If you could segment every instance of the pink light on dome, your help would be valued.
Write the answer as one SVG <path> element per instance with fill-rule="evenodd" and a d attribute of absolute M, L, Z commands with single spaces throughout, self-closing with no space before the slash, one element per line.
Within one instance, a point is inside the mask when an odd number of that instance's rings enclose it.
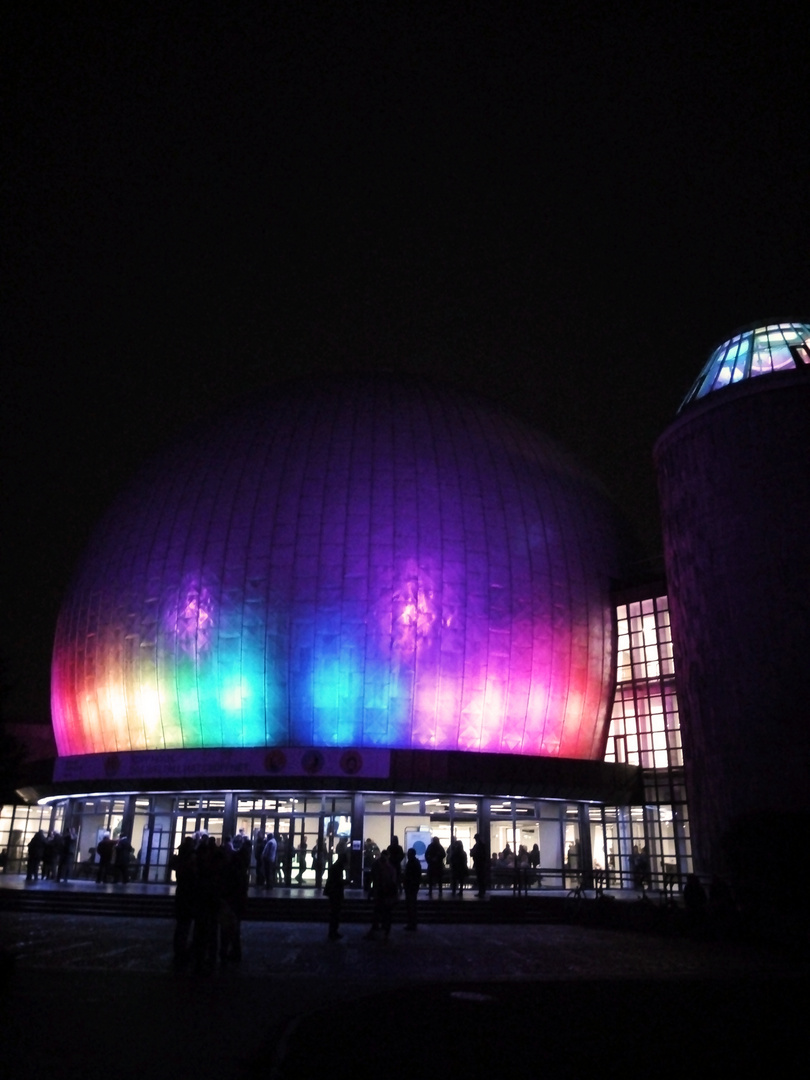
<path fill-rule="evenodd" d="M 582 757 L 597 757 L 606 731 L 611 647 L 610 582 L 620 574 L 621 558 L 613 512 L 601 489 L 552 443 L 491 404 L 415 381 L 346 379 L 259 399 L 158 460 L 103 521 L 60 616 L 54 649 L 52 701 L 54 729 L 60 754 L 191 747 L 288 746 L 419 747 Z"/>

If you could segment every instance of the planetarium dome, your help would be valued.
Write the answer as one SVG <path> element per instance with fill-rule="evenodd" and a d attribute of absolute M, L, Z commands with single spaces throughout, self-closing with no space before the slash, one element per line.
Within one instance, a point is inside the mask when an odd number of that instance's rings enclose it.
<path fill-rule="evenodd" d="M 598 759 L 604 754 L 611 681 L 611 580 L 622 574 L 621 527 L 606 492 L 554 443 L 491 403 L 416 379 L 349 377 L 287 385 L 200 427 L 146 467 L 100 523 L 60 613 L 51 675 L 53 721 L 59 754 L 64 755 L 192 748 L 303 747 L 371 747 L 457 750 Z"/>

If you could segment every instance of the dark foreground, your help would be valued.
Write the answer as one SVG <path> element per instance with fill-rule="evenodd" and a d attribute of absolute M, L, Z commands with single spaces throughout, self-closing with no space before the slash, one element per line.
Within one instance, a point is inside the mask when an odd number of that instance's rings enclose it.
<path fill-rule="evenodd" d="M 785 1069 L 803 1075 L 805 1035 L 797 1015 L 807 995 L 807 963 L 793 951 L 565 926 L 424 926 L 412 935 L 395 926 L 390 941 L 365 939 L 365 926 L 347 926 L 340 942 L 327 943 L 325 929 L 314 923 L 245 924 L 243 964 L 201 979 L 171 970 L 171 922 L 162 920 L 27 915 L 3 913 L 0 943 L 15 963 L 2 995 L 2 1059 L 4 1075 L 32 1078 L 95 1077 L 273 1078 L 422 1076 L 473 1077 L 680 1077 L 722 1075 L 734 1068 L 764 1074 Z"/>

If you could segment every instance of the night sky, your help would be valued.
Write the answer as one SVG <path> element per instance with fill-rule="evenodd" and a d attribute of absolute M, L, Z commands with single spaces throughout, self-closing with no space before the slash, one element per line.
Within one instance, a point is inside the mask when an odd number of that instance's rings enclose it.
<path fill-rule="evenodd" d="M 649 4 L 291 4 L 203 4 L 145 15 L 140 4 L 103 19 L 80 4 L 40 17 L 32 4 L 4 12 L 2 33 L 6 79 L 3 169 L 3 635 L 4 714 L 11 720 L 48 721 L 50 648 L 60 600 L 95 520 L 143 460 L 258 386 L 300 375 L 381 368 L 430 374 L 496 398 L 561 441 L 603 480 L 631 520 L 649 558 L 661 552 L 652 449 L 712 348 L 746 323 L 808 317 L 808 19 L 801 4 L 707 4 L 699 15 Z"/>

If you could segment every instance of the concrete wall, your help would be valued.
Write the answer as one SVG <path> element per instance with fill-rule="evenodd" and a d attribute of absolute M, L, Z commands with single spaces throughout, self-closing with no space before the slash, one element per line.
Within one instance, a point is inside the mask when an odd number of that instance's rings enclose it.
<path fill-rule="evenodd" d="M 794 849 L 801 840 L 810 783 L 810 381 L 803 372 L 765 376 L 713 394 L 688 409 L 664 434 L 656 446 L 666 565 L 689 798 L 697 867 L 745 878 L 747 861 L 788 860 L 794 868 L 805 852 Z"/>

